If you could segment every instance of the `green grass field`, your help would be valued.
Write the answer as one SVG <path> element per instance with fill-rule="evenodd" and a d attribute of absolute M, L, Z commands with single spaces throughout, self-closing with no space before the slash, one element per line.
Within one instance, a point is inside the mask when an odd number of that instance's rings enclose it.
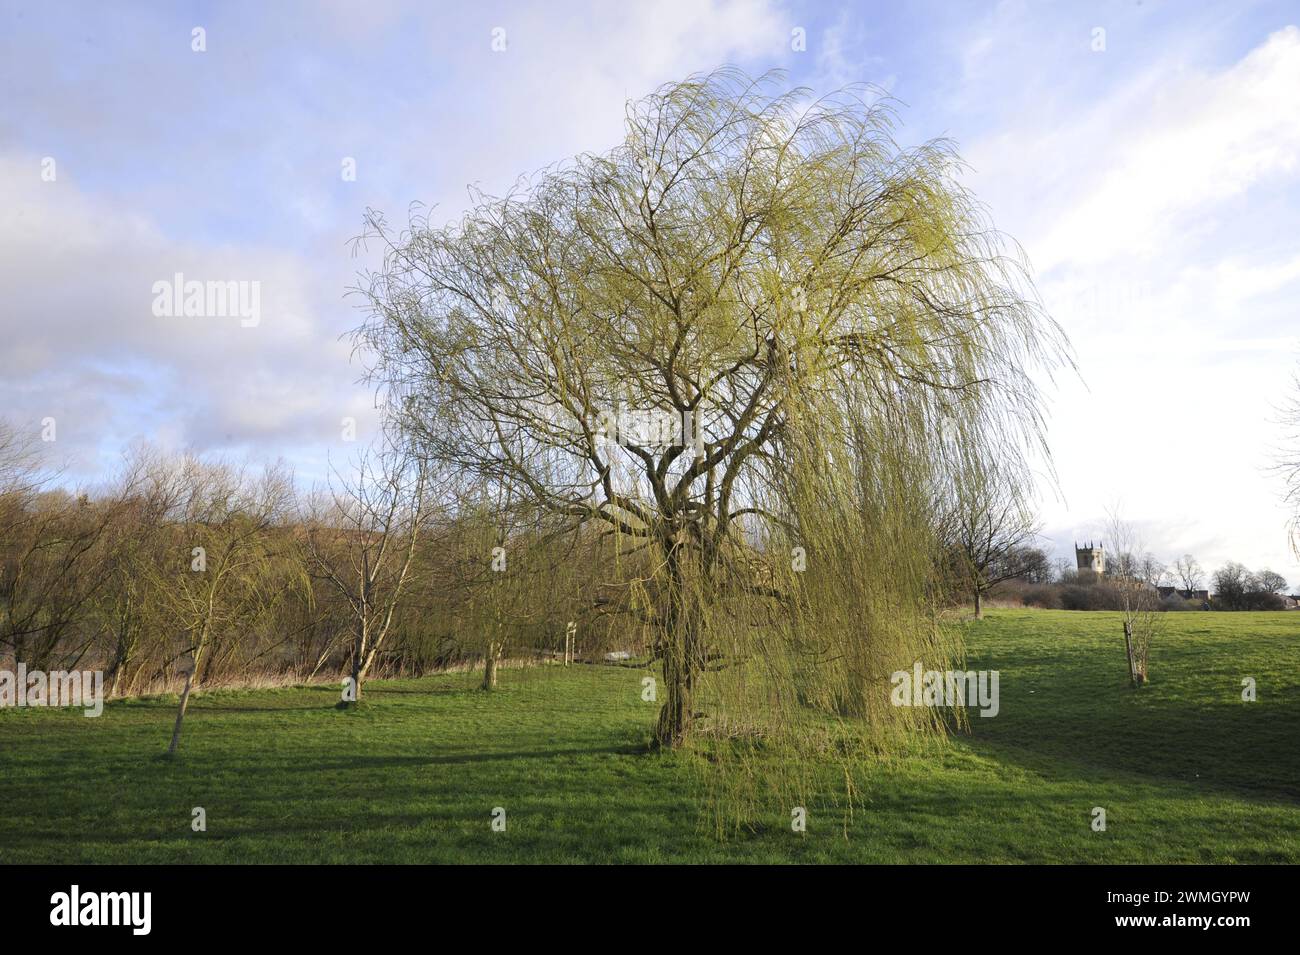
<path fill-rule="evenodd" d="M 335 687 L 204 693 L 192 702 L 179 759 L 164 760 L 175 700 L 113 702 L 97 720 L 73 711 L 28 709 L 0 711 L 0 859 L 8 863 L 391 862 L 1038 862 L 1097 863 L 1300 862 L 1300 614 L 1173 613 L 1153 656 L 1151 686 L 1127 689 L 1120 625 L 1116 614 L 996 610 L 968 626 L 969 666 L 1001 671 L 1001 711 L 930 756 L 916 755 L 871 767 L 862 775 L 861 805 L 846 827 L 835 778 L 828 778 L 824 800 L 810 802 L 808 832 L 791 832 L 788 806 L 773 806 L 769 823 L 719 841 L 701 810 L 697 776 L 682 756 L 645 750 L 654 706 L 639 700 L 641 671 L 606 666 L 505 671 L 499 693 L 480 692 L 471 673 L 367 685 L 367 705 L 355 712 L 337 711 Z M 492 832 L 489 815 L 497 805 L 506 808 L 507 830 Z M 1107 832 L 1090 830 L 1093 806 L 1107 808 Z M 1257 680 L 1258 702 L 1241 702 L 1241 679 Z M 191 809 L 206 809 L 207 832 L 191 832 Z"/>

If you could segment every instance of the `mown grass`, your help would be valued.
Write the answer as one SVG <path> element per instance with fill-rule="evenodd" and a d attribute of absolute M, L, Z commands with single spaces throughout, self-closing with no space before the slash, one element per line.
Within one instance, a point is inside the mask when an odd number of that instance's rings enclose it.
<path fill-rule="evenodd" d="M 1001 709 L 993 720 L 973 716 L 970 735 L 956 738 L 936 755 L 891 760 L 862 773 L 859 808 L 846 820 L 832 767 L 821 800 L 810 801 L 807 833 L 791 832 L 788 806 L 772 805 L 768 822 L 721 840 L 714 835 L 687 757 L 645 749 L 654 707 L 640 700 L 641 670 L 595 666 L 504 672 L 498 693 L 482 693 L 472 674 L 370 684 L 361 710 L 336 711 L 337 689 L 321 687 L 203 693 L 192 702 L 179 759 L 162 758 L 174 712 L 172 699 L 114 702 L 98 720 L 74 712 L 29 709 L 0 711 L 0 857 L 6 862 L 218 863 L 223 862 L 1300 862 L 1300 614 L 1168 614 L 1168 630 L 1155 649 L 1150 687 L 1128 690 L 1119 619 L 1113 614 L 997 610 L 966 625 L 971 667 L 1001 671 Z M 1093 806 L 1107 808 L 1107 831 L 1089 828 Z M 1256 679 L 1258 702 L 1241 701 L 1242 678 Z M 191 831 L 191 811 L 206 809 L 207 832 Z M 505 808 L 507 831 L 491 831 L 490 813 Z"/>

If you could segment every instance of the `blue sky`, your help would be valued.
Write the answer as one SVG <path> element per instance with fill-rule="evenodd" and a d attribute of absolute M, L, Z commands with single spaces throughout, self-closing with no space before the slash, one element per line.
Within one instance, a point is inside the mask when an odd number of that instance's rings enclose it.
<path fill-rule="evenodd" d="M 413 200 L 435 205 L 438 220 L 464 209 L 470 182 L 500 194 L 519 175 L 582 151 L 607 149 L 620 139 L 623 103 L 673 79 L 730 62 L 756 73 L 776 66 L 820 93 L 857 80 L 879 84 L 902 101 L 903 141 L 953 136 L 972 167 L 968 178 L 999 226 L 1025 246 L 1046 304 L 1074 340 L 1082 375 L 1054 389 L 1050 436 L 1061 480 L 1042 508 L 1053 549 L 1065 555 L 1072 537 L 1099 536 L 1107 507 L 1118 503 L 1167 561 L 1189 549 L 1211 567 L 1231 557 L 1300 580 L 1286 540 L 1278 480 L 1266 470 L 1297 357 L 1295 312 L 1300 270 L 1300 3 L 824 3 L 728 2 L 492 4 L 366 3 L 0 3 L 0 401 L 0 414 L 26 426 L 52 415 L 60 428 L 50 452 L 87 482 L 110 471 L 133 438 L 208 452 L 286 458 L 306 482 L 322 475 L 327 454 L 345 455 L 339 420 L 374 421 L 344 334 L 359 318 L 343 295 L 367 257 L 353 258 L 348 244 L 369 205 L 400 221 Z M 154 317 L 150 286 L 175 274 L 261 282 L 261 324 Z M 806 31 L 807 50 L 792 50 L 793 29 Z M 192 50 L 193 28 L 205 30 L 206 51 Z M 492 51 L 493 29 L 505 29 L 506 50 Z M 339 174 L 347 157 L 356 160 L 355 182 Z M 45 158 L 55 160 L 55 180 L 41 178 Z"/>

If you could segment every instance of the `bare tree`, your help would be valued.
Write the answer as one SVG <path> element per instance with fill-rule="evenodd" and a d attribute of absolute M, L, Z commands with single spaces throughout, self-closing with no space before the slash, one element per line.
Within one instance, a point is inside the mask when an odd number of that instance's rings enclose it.
<path fill-rule="evenodd" d="M 1016 483 L 1010 480 L 994 465 L 988 463 L 972 468 L 969 474 L 956 482 L 946 526 L 958 559 L 959 571 L 973 600 L 976 619 L 983 618 L 983 602 L 990 589 L 998 583 L 1024 575 L 1031 567 L 1029 556 L 1040 527 Z"/>
<path fill-rule="evenodd" d="M 349 607 L 352 626 L 352 657 L 350 682 L 343 703 L 360 702 L 363 683 L 391 631 L 398 607 L 407 591 L 419 536 L 429 518 L 433 495 L 429 493 L 428 465 L 407 447 L 384 439 L 382 444 L 357 456 L 352 475 L 343 476 L 336 469 L 326 494 L 306 519 L 305 550 L 312 573 L 334 588 Z"/>
<path fill-rule="evenodd" d="M 1247 596 L 1255 584 L 1253 576 L 1245 566 L 1235 561 L 1228 561 L 1212 574 L 1214 604 L 1216 609 L 1233 610 L 1245 610 L 1247 603 Z"/>
<path fill-rule="evenodd" d="M 1137 563 L 1137 577 L 1150 587 L 1155 588 L 1161 586 L 1170 573 L 1167 566 L 1152 554 L 1146 551 Z"/>
<path fill-rule="evenodd" d="M 1255 574 L 1256 579 L 1260 590 L 1265 593 L 1278 594 L 1284 593 L 1288 587 L 1288 581 L 1281 575 L 1269 569 L 1264 569 Z"/>
<path fill-rule="evenodd" d="M 35 492 L 49 480 L 49 476 L 42 467 L 37 443 L 33 435 L 14 426 L 0 417 L 0 501 L 11 499 L 20 499 Z"/>
<path fill-rule="evenodd" d="M 1175 562 L 1174 569 L 1175 578 L 1184 590 L 1192 592 L 1201 589 L 1204 578 L 1204 571 L 1192 554 L 1185 554 Z"/>
<path fill-rule="evenodd" d="M 1165 618 L 1161 611 L 1156 585 L 1144 577 L 1142 570 L 1145 561 L 1134 560 L 1130 557 L 1127 565 L 1108 571 L 1109 584 L 1117 589 L 1120 597 L 1126 653 L 1131 684 L 1136 688 L 1148 683 L 1151 649 L 1161 630 Z M 1123 519 L 1117 507 L 1108 512 L 1107 533 L 1111 545 L 1118 554 L 1129 555 L 1146 553 L 1143 542 L 1137 528 Z"/>

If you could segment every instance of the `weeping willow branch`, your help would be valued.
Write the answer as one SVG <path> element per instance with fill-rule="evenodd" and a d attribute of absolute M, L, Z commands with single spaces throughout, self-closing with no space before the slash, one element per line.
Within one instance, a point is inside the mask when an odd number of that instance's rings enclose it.
<path fill-rule="evenodd" d="M 1027 482 L 1032 460 L 1049 466 L 1035 377 L 1072 365 L 1064 335 L 1040 308 L 1023 259 L 959 182 L 961 162 L 946 139 L 904 149 L 893 140 L 894 104 L 873 89 L 853 87 L 816 100 L 772 74 L 755 79 L 726 68 L 664 87 L 628 109 L 625 142 L 605 155 L 583 155 L 524 180 L 505 198 L 482 196 L 460 221 L 437 227 L 419 208 L 399 233 L 378 213 L 368 212 L 363 240 L 381 243 L 386 261 L 358 287 L 370 315 L 354 340 L 407 432 L 441 462 L 579 526 L 596 525 L 611 534 L 619 564 L 644 547 L 625 583 L 624 605 L 642 611 L 663 682 L 654 740 L 669 748 L 700 740 L 731 779 L 773 778 L 745 769 L 763 747 L 780 743 L 799 755 L 942 730 L 946 716 L 888 705 L 889 673 L 921 659 L 936 667 L 961 653 L 938 616 L 943 546 L 933 511 L 934 494 L 958 486 L 974 457 L 1000 460 L 1013 482 Z M 679 423 L 669 436 L 644 426 L 649 418 Z"/>

